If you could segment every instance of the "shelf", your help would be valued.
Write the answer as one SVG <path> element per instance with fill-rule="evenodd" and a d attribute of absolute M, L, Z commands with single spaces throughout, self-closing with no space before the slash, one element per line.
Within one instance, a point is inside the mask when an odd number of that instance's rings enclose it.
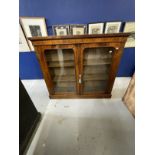
<path fill-rule="evenodd" d="M 47 61 L 64 61 L 73 60 L 74 62 L 74 54 L 72 49 L 53 49 L 45 51 L 46 62 Z"/>
<path fill-rule="evenodd" d="M 93 93 L 97 92 L 101 92 L 106 90 L 104 88 L 103 90 L 103 86 L 101 87 L 94 87 L 96 88 L 85 86 L 84 91 L 86 93 L 91 92 L 95 92 Z"/>
<path fill-rule="evenodd" d="M 55 87 L 54 90 L 56 93 L 62 92 L 66 92 L 64 93 L 69 92 L 75 92 L 76 90 L 76 88 L 74 87 L 68 87 L 64 88 L 60 87 Z"/>
<path fill-rule="evenodd" d="M 108 59 L 112 59 L 112 55 L 106 54 L 108 55 L 96 55 L 98 56 L 94 55 L 86 55 L 84 56 L 84 60 L 100 60 L 98 59 L 103 60 Z"/>
<path fill-rule="evenodd" d="M 59 82 L 54 82 L 54 85 L 57 87 L 67 88 L 70 87 L 75 87 L 76 83 L 71 81 L 72 82 L 68 81 L 61 81 Z"/>
<path fill-rule="evenodd" d="M 107 81 L 106 80 L 104 81 L 97 81 L 93 82 L 95 81 L 91 82 L 93 81 L 84 82 L 84 85 L 83 83 L 84 86 L 84 90 L 83 88 L 84 92 L 96 92 L 105 91 L 107 85 Z"/>
<path fill-rule="evenodd" d="M 98 66 L 103 65 L 110 65 L 112 63 L 110 62 L 106 61 L 108 62 L 84 62 L 84 66 L 97 66 L 100 65 Z"/>
<path fill-rule="evenodd" d="M 73 81 L 75 82 L 76 81 L 76 77 L 74 76 L 70 76 L 72 75 L 68 76 L 54 76 L 54 81 L 57 82 L 55 81 L 59 82 L 59 81 L 63 82 L 61 81 L 66 82 L 64 81 L 68 82 L 72 82 L 70 81 L 74 82 Z"/>
<path fill-rule="evenodd" d="M 109 73 L 110 65 L 111 64 L 106 64 L 108 65 L 103 65 L 102 67 L 90 66 L 84 66 L 84 74 L 108 74 Z"/>
<path fill-rule="evenodd" d="M 70 60 L 74 61 L 74 56 L 70 54 L 70 55 L 60 58 L 57 56 L 49 55 L 51 56 L 46 56 L 46 60 L 47 62 L 50 61 L 54 61 L 52 62 L 59 61 L 70 61 Z"/>
<path fill-rule="evenodd" d="M 84 81 L 84 86 L 93 87 L 99 87 L 103 85 L 107 82 L 107 80 L 104 80 L 100 81 Z"/>
<path fill-rule="evenodd" d="M 105 74 L 94 74 L 96 75 L 92 74 L 84 74 L 83 79 L 85 81 L 90 81 L 103 80 L 107 80 L 108 78 L 108 74 L 104 75 Z"/>
<path fill-rule="evenodd" d="M 48 62 L 48 67 L 58 67 L 62 68 L 67 67 L 74 67 L 75 66 L 74 61 L 60 61 L 58 62 Z"/>
<path fill-rule="evenodd" d="M 66 75 L 75 75 L 75 68 L 68 68 L 70 67 L 63 69 L 65 68 L 50 68 L 50 70 L 49 70 L 51 75 L 52 75 L 56 76 L 54 75 L 59 76 L 63 75 L 61 76 Z"/>
<path fill-rule="evenodd" d="M 105 60 L 97 59 L 89 59 L 91 60 L 86 60 L 84 61 L 84 65 L 92 66 L 93 65 L 102 65 L 111 64 L 111 59 L 103 59 Z"/>
<path fill-rule="evenodd" d="M 84 57 L 89 58 L 98 58 L 96 59 L 100 58 L 103 58 L 112 57 L 112 56 L 114 49 L 110 47 L 93 47 L 91 48 L 86 48 L 84 51 Z M 108 52 L 111 51 L 113 52 Z"/>

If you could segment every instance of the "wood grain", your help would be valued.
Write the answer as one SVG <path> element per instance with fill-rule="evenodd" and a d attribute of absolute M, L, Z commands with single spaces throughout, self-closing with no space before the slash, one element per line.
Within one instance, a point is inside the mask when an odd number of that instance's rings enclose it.
<path fill-rule="evenodd" d="M 35 37 L 29 38 L 34 46 L 44 77 L 48 90 L 50 98 L 107 98 L 111 97 L 111 93 L 114 82 L 126 40 L 130 34 L 128 33 L 120 33 L 116 34 L 110 34 L 88 35 L 62 36 L 40 37 Z M 57 52 L 61 50 L 61 60 Z M 109 53 L 112 51 L 111 55 Z"/>

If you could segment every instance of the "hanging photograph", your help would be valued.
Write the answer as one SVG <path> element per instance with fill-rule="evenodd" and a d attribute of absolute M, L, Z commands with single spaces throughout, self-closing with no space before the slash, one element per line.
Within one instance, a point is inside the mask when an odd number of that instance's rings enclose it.
<path fill-rule="evenodd" d="M 88 24 L 88 34 L 102 34 L 103 33 L 104 23 L 90 23 L 92 24 Z"/>
<path fill-rule="evenodd" d="M 69 31 L 69 25 L 54 25 L 52 26 L 53 30 L 53 34 L 55 34 L 57 36 L 64 36 L 70 34 Z"/>
<path fill-rule="evenodd" d="M 80 35 L 87 34 L 87 25 L 83 24 L 77 24 L 73 25 L 70 25 L 70 33 L 73 35 Z"/>
<path fill-rule="evenodd" d="M 25 34 L 27 38 L 30 37 L 46 36 L 47 36 L 47 30 L 46 26 L 45 19 L 44 17 L 20 17 L 20 21 L 23 28 Z M 29 45 L 31 50 L 32 50 L 33 52 L 34 48 L 31 42 L 28 39 L 28 43 Z"/>
<path fill-rule="evenodd" d="M 105 34 L 114 33 L 119 33 L 120 31 L 121 26 L 121 22 L 107 22 L 105 28 Z"/>
<path fill-rule="evenodd" d="M 20 24 L 19 25 L 19 52 L 25 52 L 30 51 L 30 48 L 29 48 L 27 40 L 24 34 Z"/>
<path fill-rule="evenodd" d="M 42 36 L 41 30 L 39 25 L 31 25 L 29 26 L 31 33 L 31 35 L 34 36 Z"/>
<path fill-rule="evenodd" d="M 127 47 L 135 47 L 135 22 L 126 22 L 124 27 L 124 31 L 122 32 L 127 33 L 128 33 L 128 32 L 132 34 L 128 37 L 126 44 L 125 45 L 125 47 L 129 48 Z"/>

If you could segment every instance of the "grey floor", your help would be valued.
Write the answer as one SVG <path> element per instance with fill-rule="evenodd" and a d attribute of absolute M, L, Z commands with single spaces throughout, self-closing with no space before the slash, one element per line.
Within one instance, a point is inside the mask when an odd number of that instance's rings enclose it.
<path fill-rule="evenodd" d="M 128 111 L 122 102 L 118 99 L 113 99 L 109 100 L 105 99 L 83 99 L 79 100 L 73 99 L 75 100 L 57 100 L 53 101 L 53 104 L 49 104 L 42 122 L 40 126 L 40 132 L 38 135 L 38 140 L 36 141 L 36 145 L 32 151 L 27 154 L 40 155 L 134 155 L 134 120 L 132 116 Z"/>
<path fill-rule="evenodd" d="M 46 85 L 43 79 L 36 80 L 36 79 L 34 80 L 22 80 L 23 83 L 26 89 L 34 104 L 38 111 L 44 114 L 49 103 L 51 103 L 49 98 L 48 96 L 48 92 L 46 86 Z M 119 77 L 121 78 L 116 78 L 112 92 L 112 99 L 118 99 L 122 98 L 126 90 L 130 80 L 130 77 Z"/>
<path fill-rule="evenodd" d="M 127 109 L 124 105 L 119 95 L 124 91 L 119 84 L 121 91 L 115 89 L 113 90 L 114 94 L 112 99 L 76 99 L 48 100 L 48 98 L 44 98 L 44 102 L 49 102 L 45 107 L 40 103 L 37 108 L 40 108 L 44 114 L 42 120 L 40 124 L 29 148 L 26 154 L 29 155 L 134 155 L 134 143 L 135 139 L 134 132 L 135 125 L 134 124 L 134 119 Z M 30 92 L 34 89 L 26 84 L 29 89 L 29 93 L 33 99 L 35 99 L 39 103 L 39 92 L 44 91 L 42 95 L 47 93 L 44 88 L 35 92 Z M 37 94 L 38 98 L 34 96 Z M 33 83 L 33 88 L 35 85 Z M 123 88 L 125 86 L 122 84 Z M 124 82 L 124 84 L 128 82 Z M 117 92 L 115 95 L 115 91 Z"/>

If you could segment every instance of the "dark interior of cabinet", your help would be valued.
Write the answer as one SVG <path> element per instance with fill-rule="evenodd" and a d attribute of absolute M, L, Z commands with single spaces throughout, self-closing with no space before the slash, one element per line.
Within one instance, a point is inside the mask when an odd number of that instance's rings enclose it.
<path fill-rule="evenodd" d="M 81 82 L 83 90 L 82 93 L 100 92 L 104 92 L 106 90 L 107 86 L 107 82 L 109 77 L 109 73 L 112 61 L 113 51 L 114 53 L 114 48 L 110 47 L 97 47 L 93 48 L 85 48 L 83 52 L 83 69 L 82 82 Z M 54 93 L 64 93 L 62 92 L 76 93 L 76 87 L 75 60 L 74 53 L 73 49 L 52 49 L 50 50 L 46 50 L 45 52 L 45 56 L 50 75 L 51 75 L 51 79 L 53 80 L 54 86 Z"/>
<path fill-rule="evenodd" d="M 98 47 L 94 48 L 85 48 L 83 52 L 83 93 L 92 92 L 103 92 L 106 90 L 109 76 L 109 73 L 112 61 L 113 51 L 114 53 L 114 48 L 110 47 Z"/>
<path fill-rule="evenodd" d="M 76 91 L 76 79 L 74 58 L 74 51 L 71 49 L 52 49 L 50 50 L 46 50 L 45 52 L 45 56 L 49 71 L 52 79 L 54 83 L 54 91 L 55 93 L 60 92 L 71 92 L 75 93 Z"/>

